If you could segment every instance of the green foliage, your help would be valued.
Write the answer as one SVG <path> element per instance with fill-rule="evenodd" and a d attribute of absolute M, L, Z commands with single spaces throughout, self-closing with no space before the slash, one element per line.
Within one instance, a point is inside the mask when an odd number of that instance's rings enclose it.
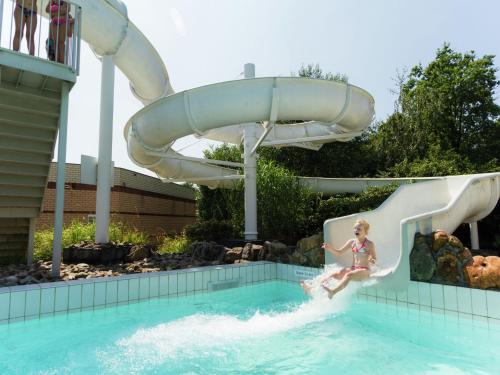
<path fill-rule="evenodd" d="M 258 162 L 257 191 L 257 196 L 258 232 L 262 238 L 276 238 L 281 239 L 287 242 L 293 242 L 299 239 L 302 234 L 300 229 L 303 225 L 306 218 L 310 213 L 310 204 L 311 194 L 305 187 L 301 185 L 297 177 L 284 168 L 279 166 L 274 162 L 261 159 Z"/>
<path fill-rule="evenodd" d="M 192 242 L 197 241 L 218 241 L 224 239 L 232 238 L 235 236 L 233 234 L 234 230 L 231 222 L 227 221 L 222 221 L 214 219 L 210 219 L 186 226 L 185 231 L 185 235 L 187 239 Z M 219 203 L 224 205 L 224 200 Z"/>
<path fill-rule="evenodd" d="M 326 73 L 320 68 L 319 64 L 309 64 L 306 66 L 302 65 L 298 72 L 298 76 L 301 77 L 316 79 L 321 79 L 334 81 L 346 83 L 348 82 L 348 77 L 344 74 L 335 73 L 327 72 Z M 292 72 L 292 76 L 295 76 L 296 74 Z"/>
<path fill-rule="evenodd" d="M 67 247 L 73 244 L 77 244 L 83 241 L 93 241 L 95 237 L 95 222 L 87 223 L 83 223 L 79 221 L 73 221 L 71 224 L 63 229 L 62 238 L 62 248 Z M 111 222 L 109 229 L 110 242 L 121 243 L 144 244 L 148 242 L 148 235 L 133 228 L 128 227 L 122 223 L 117 223 Z M 52 250 L 54 234 L 53 228 L 35 232 L 34 245 L 34 260 L 51 260 L 52 256 Z"/>
<path fill-rule="evenodd" d="M 466 157 L 462 157 L 452 150 L 441 152 L 438 146 L 431 146 L 430 151 L 426 157 L 412 161 L 410 161 L 406 158 L 402 161 L 389 168 L 384 172 L 381 175 L 385 177 L 426 177 L 466 174 L 475 172 L 475 168 Z"/>
<path fill-rule="evenodd" d="M 157 250 L 159 254 L 176 253 L 184 253 L 188 251 L 191 242 L 186 235 L 181 235 L 177 236 L 169 237 L 171 236 L 162 237 L 159 242 L 158 246 L 158 250 Z"/>
<path fill-rule="evenodd" d="M 414 172 L 429 170 L 446 175 L 480 170 L 489 165 L 492 159 L 500 160 L 500 108 L 495 102 L 495 91 L 500 82 L 496 78 L 497 69 L 494 65 L 494 57 L 489 55 L 478 58 L 473 51 L 464 54 L 453 51 L 447 43 L 437 51 L 435 60 L 425 67 L 419 64 L 412 69 L 407 77 L 403 76 L 399 79 L 399 93 L 397 111 L 379 126 L 373 141 L 374 150 L 381 155 L 382 164 L 381 169 L 398 169 L 402 172 L 413 169 L 408 167 L 400 168 L 398 164 L 412 163 L 416 161 L 428 165 L 413 168 Z M 448 172 L 445 167 L 436 169 L 428 166 L 429 162 L 435 162 L 440 158 L 452 168 Z M 456 155 L 471 162 L 456 163 Z M 436 159 L 435 146 L 443 153 Z"/>
<path fill-rule="evenodd" d="M 306 225 L 306 234 L 313 234 L 322 231 L 324 221 L 332 218 L 339 217 L 372 210 L 381 205 L 399 186 L 394 184 L 381 187 L 371 187 L 359 194 L 339 194 L 326 199 L 318 198 L 315 203 L 314 208 L 314 213 L 307 218 Z"/>

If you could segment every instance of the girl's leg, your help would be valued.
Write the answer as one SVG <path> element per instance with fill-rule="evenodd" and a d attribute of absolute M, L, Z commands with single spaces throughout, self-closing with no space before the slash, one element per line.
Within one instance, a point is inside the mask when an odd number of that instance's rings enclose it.
<path fill-rule="evenodd" d="M 57 51 L 57 61 L 64 64 L 65 63 L 66 43 L 66 33 L 67 31 L 66 24 L 60 24 L 59 27 L 59 33 L 58 37 L 59 39 L 57 43 L 58 44 Z"/>
<path fill-rule="evenodd" d="M 37 14 L 32 12 L 30 17 L 26 17 L 26 39 L 28 44 L 28 48 L 30 55 L 34 56 L 35 52 L 35 33 L 37 25 Z"/>
<path fill-rule="evenodd" d="M 360 269 L 358 270 L 353 270 L 350 272 L 346 273 L 339 283 L 335 288 L 331 289 L 323 284 L 322 287 L 328 291 L 328 296 L 330 299 L 337 293 L 344 289 L 348 285 L 351 280 L 360 281 L 369 278 L 370 274 L 369 270 Z"/>
<path fill-rule="evenodd" d="M 25 21 L 23 13 L 21 7 L 19 7 L 16 3 L 15 5 L 14 13 L 15 27 L 15 31 L 13 41 L 13 50 L 15 51 L 19 51 L 20 47 L 20 43 L 24 28 Z"/>
<path fill-rule="evenodd" d="M 305 280 L 301 280 L 300 283 L 300 284 L 304 291 L 304 293 L 310 296 L 311 296 L 312 287 L 305 282 Z"/>

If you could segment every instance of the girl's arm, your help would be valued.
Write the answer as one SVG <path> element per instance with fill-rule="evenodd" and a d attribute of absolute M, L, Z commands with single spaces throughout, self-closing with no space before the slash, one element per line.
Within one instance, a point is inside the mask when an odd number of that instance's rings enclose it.
<path fill-rule="evenodd" d="M 376 263 L 377 259 L 377 256 L 375 246 L 373 242 L 370 245 L 370 259 L 369 257 L 370 262 L 375 263 Z"/>
<path fill-rule="evenodd" d="M 328 243 L 324 243 L 321 247 L 328 251 L 335 255 L 340 255 L 349 249 L 351 249 L 350 248 L 352 244 L 352 239 L 350 239 L 339 249 L 334 248 L 333 246 Z"/>

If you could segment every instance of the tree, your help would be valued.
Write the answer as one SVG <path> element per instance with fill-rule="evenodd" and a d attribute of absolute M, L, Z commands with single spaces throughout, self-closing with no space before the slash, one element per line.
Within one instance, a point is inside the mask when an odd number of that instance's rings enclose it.
<path fill-rule="evenodd" d="M 428 66 L 416 65 L 400 83 L 397 110 L 385 121 L 380 124 L 376 136 L 372 141 L 375 149 L 382 157 L 382 169 L 388 169 L 406 160 L 408 164 L 417 161 L 434 159 L 439 160 L 444 156 L 457 155 L 464 160 L 469 160 L 477 171 L 491 168 L 493 159 L 500 160 L 500 108 L 494 101 L 495 91 L 500 82 L 496 78 L 497 69 L 494 65 L 494 56 L 488 55 L 478 58 L 473 51 L 464 54 L 453 51 L 447 43 L 437 50 L 436 57 Z M 466 161 L 458 173 L 468 172 L 468 166 Z"/>

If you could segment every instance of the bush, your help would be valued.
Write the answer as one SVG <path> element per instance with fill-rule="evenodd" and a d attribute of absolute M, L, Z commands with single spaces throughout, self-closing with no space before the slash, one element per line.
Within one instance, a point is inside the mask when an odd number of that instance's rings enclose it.
<path fill-rule="evenodd" d="M 183 253 L 188 251 L 189 246 L 191 242 L 186 235 L 176 236 L 172 237 L 168 236 L 160 238 L 158 246 L 158 253 L 162 254 L 171 253 Z"/>
<path fill-rule="evenodd" d="M 95 231 L 96 229 L 95 222 L 89 223 L 83 223 L 79 221 L 75 221 L 63 229 L 62 238 L 62 247 L 64 248 L 73 244 L 77 244 L 83 241 L 93 241 L 95 237 Z M 125 224 L 111 222 L 109 229 L 110 242 L 121 243 L 144 244 L 148 242 L 148 238 L 147 234 L 141 232 L 134 228 L 128 228 Z M 52 256 L 52 252 L 54 233 L 54 229 L 48 229 L 35 232 L 34 245 L 34 261 L 40 260 L 44 261 L 51 260 Z"/>
<path fill-rule="evenodd" d="M 205 221 L 201 221 L 201 222 L 186 226 L 185 231 L 185 235 L 189 241 L 218 241 L 224 239 L 233 238 L 234 234 L 234 230 L 232 225 L 229 221 L 210 220 Z"/>
<path fill-rule="evenodd" d="M 304 234 L 310 235 L 319 232 L 323 230 L 323 223 L 328 219 L 345 216 L 361 212 L 369 211 L 374 209 L 381 205 L 399 186 L 394 184 L 381 187 L 370 187 L 361 193 L 357 194 L 339 194 L 326 199 L 318 198 L 314 204 L 314 213 L 308 217 L 304 224 Z"/>

